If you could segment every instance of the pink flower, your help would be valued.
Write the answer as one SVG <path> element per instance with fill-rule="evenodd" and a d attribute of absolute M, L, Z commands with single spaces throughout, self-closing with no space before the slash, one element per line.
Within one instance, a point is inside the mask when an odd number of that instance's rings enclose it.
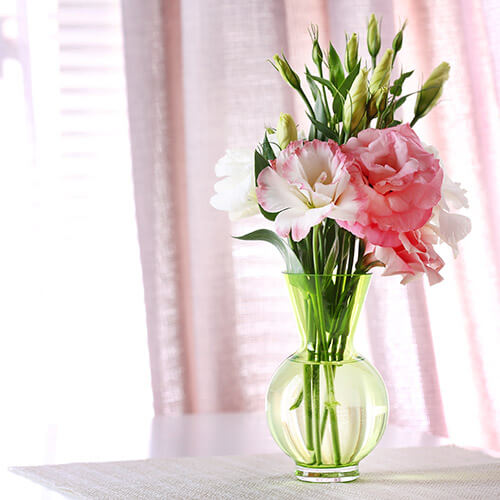
<path fill-rule="evenodd" d="M 390 276 L 398 274 L 404 275 L 401 284 L 405 284 L 423 273 L 427 275 L 430 285 L 440 282 L 443 279 L 439 273 L 444 265 L 444 262 L 434 249 L 433 245 L 437 243 L 437 236 L 431 228 L 426 225 L 420 229 L 404 233 L 400 233 L 399 238 L 400 244 L 395 247 L 386 247 L 376 246 L 372 248 L 374 259 L 381 261 L 385 266 L 384 276 Z"/>
<path fill-rule="evenodd" d="M 270 165 L 259 174 L 257 181 L 258 186 L 256 190 L 258 202 L 266 211 L 279 213 L 275 221 L 277 233 L 284 238 L 291 234 L 293 241 L 300 241 L 308 234 L 310 229 L 328 217 L 353 222 L 357 216 L 360 208 L 356 191 L 350 180 L 350 175 L 347 168 L 352 161 L 334 141 L 324 142 L 316 140 L 310 142 L 306 141 L 296 141 L 289 144 Z"/>
<path fill-rule="evenodd" d="M 398 247 L 401 243 L 398 235 L 421 228 L 431 217 L 433 208 L 440 200 L 443 175 L 438 159 L 424 149 L 418 137 L 408 124 L 385 129 L 367 129 L 360 132 L 357 137 L 351 139 L 342 147 L 342 151 L 354 157 L 358 162 L 349 165 L 352 181 L 356 187 L 359 199 L 364 200 L 364 208 L 360 212 L 355 222 L 349 221 L 339 223 L 357 236 L 367 239 L 370 243 L 385 247 Z"/>

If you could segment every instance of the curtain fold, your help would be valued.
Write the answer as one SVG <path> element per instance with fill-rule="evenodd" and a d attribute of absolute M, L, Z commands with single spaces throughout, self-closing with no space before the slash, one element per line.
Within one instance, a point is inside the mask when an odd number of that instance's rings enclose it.
<path fill-rule="evenodd" d="M 387 382 L 391 404 L 391 422 L 447 436 L 459 444 L 499 449 L 500 373 L 498 365 L 499 234 L 495 227 L 499 216 L 498 129 L 499 22 L 500 10 L 491 0 L 456 1 L 316 0 L 310 2 L 253 0 L 244 2 L 205 0 L 123 0 L 130 119 L 137 213 L 144 279 L 155 409 L 156 413 L 263 410 L 266 386 L 279 362 L 297 347 L 296 329 L 280 274 L 280 258 L 263 243 L 240 242 L 229 237 L 262 227 L 262 221 L 250 219 L 230 224 L 226 215 L 208 206 L 215 179 L 213 166 L 226 148 L 251 148 L 262 138 L 263 126 L 275 124 L 280 112 L 291 112 L 301 126 L 306 124 L 303 105 L 265 60 L 284 50 L 295 69 L 310 63 L 310 42 L 307 29 L 311 22 L 319 25 L 322 47 L 330 40 L 343 51 L 345 32 L 360 32 L 360 51 L 366 55 L 365 25 L 371 11 L 382 17 L 383 50 L 390 46 L 394 34 L 408 17 L 400 68 L 415 68 L 414 89 L 444 59 L 453 67 L 442 103 L 415 128 L 422 139 L 437 146 L 449 175 L 468 189 L 474 231 L 462 246 L 462 254 L 455 262 L 445 250 L 445 282 L 431 288 L 419 281 L 403 288 L 395 278 L 373 278 L 358 339 Z M 400 118 L 411 117 L 413 101 L 408 100 Z"/>

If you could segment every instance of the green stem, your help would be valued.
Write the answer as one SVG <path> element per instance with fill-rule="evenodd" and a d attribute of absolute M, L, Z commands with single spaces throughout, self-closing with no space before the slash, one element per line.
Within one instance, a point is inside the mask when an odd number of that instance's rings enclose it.
<path fill-rule="evenodd" d="M 330 428 L 332 437 L 334 457 L 334 461 L 335 465 L 339 465 L 341 463 L 340 444 L 338 424 L 336 409 L 336 404 L 334 389 L 334 385 L 336 366 L 326 365 L 324 367 L 328 390 L 332 400 L 328 407 L 328 411 L 330 419 Z"/>
<path fill-rule="evenodd" d="M 315 275 L 315 292 L 319 322 L 318 329 L 318 336 L 322 343 L 323 356 L 319 358 L 328 361 L 327 347 L 325 338 L 326 334 L 323 306 L 323 300 L 321 294 L 321 287 L 320 283 L 317 252 L 318 242 L 318 225 L 313 228 L 313 255 Z M 325 377 L 327 389 L 327 396 L 326 400 L 327 408 L 329 414 L 334 453 L 335 465 L 340 464 L 340 447 L 335 404 L 333 404 L 335 400 L 334 385 L 334 372 L 329 369 L 331 368 L 325 365 Z M 314 397 L 315 404 L 319 405 L 315 409 L 315 430 L 316 437 L 316 444 L 321 445 L 321 428 L 319 420 L 319 406 L 320 402 L 319 397 L 319 386 L 318 387 L 318 398 Z M 313 381 L 317 378 L 318 385 L 319 383 L 319 372 L 317 377 L 313 377 Z M 313 393 L 315 388 L 313 385 Z"/>
<path fill-rule="evenodd" d="M 312 367 L 312 381 L 313 403 L 313 412 L 314 420 L 313 418 L 314 436 L 315 462 L 318 465 L 322 463 L 321 444 L 321 436 L 320 413 L 320 377 L 319 364 L 314 364 Z"/>
<path fill-rule="evenodd" d="M 313 441 L 312 418 L 312 397 L 311 384 L 312 380 L 311 373 L 311 365 L 306 363 L 303 368 L 304 390 L 304 407 L 305 411 L 306 441 L 306 447 L 310 450 L 314 450 Z M 308 358 L 310 357 L 308 353 Z"/>
<path fill-rule="evenodd" d="M 325 113 L 327 120 L 328 125 L 330 122 L 331 117 L 328 105 L 328 102 L 325 87 L 326 86 L 322 85 L 323 106 L 325 111 Z M 320 63 L 318 66 L 319 73 L 321 78 L 323 78 L 323 73 L 322 66 Z"/>

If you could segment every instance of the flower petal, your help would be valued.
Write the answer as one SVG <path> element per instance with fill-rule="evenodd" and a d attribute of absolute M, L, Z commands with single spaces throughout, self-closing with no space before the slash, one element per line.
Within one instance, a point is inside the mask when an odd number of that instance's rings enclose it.
<path fill-rule="evenodd" d="M 276 226 L 276 232 L 283 237 L 288 237 L 291 231 L 292 239 L 297 242 L 305 238 L 312 227 L 318 224 L 327 217 L 333 206 L 329 205 L 324 207 L 308 209 L 293 208 L 280 212 L 275 220 Z"/>
<path fill-rule="evenodd" d="M 272 167 L 266 167 L 258 176 L 257 198 L 260 205 L 266 210 L 270 212 L 276 212 L 291 208 L 295 208 L 302 209 L 307 208 L 307 200 L 297 187 L 291 184 L 277 173 Z"/>

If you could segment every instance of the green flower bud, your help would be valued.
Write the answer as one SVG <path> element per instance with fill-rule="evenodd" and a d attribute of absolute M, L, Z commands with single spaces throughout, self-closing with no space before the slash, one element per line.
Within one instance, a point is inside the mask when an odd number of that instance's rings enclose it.
<path fill-rule="evenodd" d="M 406 26 L 406 20 L 403 25 L 396 35 L 395 36 L 392 43 L 392 47 L 395 55 L 400 51 L 402 46 L 403 40 L 403 32 Z"/>
<path fill-rule="evenodd" d="M 392 49 L 387 49 L 380 61 L 375 68 L 373 72 L 370 84 L 370 92 L 373 96 L 381 86 L 387 86 L 390 79 L 392 64 L 393 55 L 394 53 Z"/>
<path fill-rule="evenodd" d="M 381 113 L 385 110 L 387 102 L 388 91 L 388 87 L 384 86 L 380 88 L 379 89 L 375 95 L 377 111 Z"/>
<path fill-rule="evenodd" d="M 285 113 L 281 113 L 280 116 L 276 131 L 277 141 L 281 149 L 284 149 L 289 143 L 297 140 L 297 128 L 295 123 L 293 119 L 290 115 Z"/>
<path fill-rule="evenodd" d="M 276 68 L 280 73 L 284 80 L 292 86 L 296 90 L 300 89 L 300 80 L 297 74 L 293 71 L 285 57 L 281 58 L 276 54 L 273 58 Z"/>
<path fill-rule="evenodd" d="M 376 101 L 375 96 L 372 96 L 369 101 L 366 109 L 368 120 L 372 120 L 377 114 Z"/>
<path fill-rule="evenodd" d="M 384 86 L 378 89 L 376 93 L 371 97 L 367 106 L 367 114 L 368 120 L 373 119 L 379 113 L 383 112 L 386 106 L 388 92 L 388 88 Z"/>
<path fill-rule="evenodd" d="M 313 41 L 312 58 L 317 67 L 321 66 L 323 59 L 323 55 L 318 41 L 317 39 Z"/>
<path fill-rule="evenodd" d="M 313 46 L 312 51 L 312 58 L 317 67 L 321 67 L 323 60 L 323 55 L 318 39 L 319 34 L 317 25 L 312 24 L 309 31 L 312 41 Z"/>
<path fill-rule="evenodd" d="M 369 54 L 373 57 L 376 57 L 379 52 L 381 45 L 381 41 L 378 22 L 374 14 L 372 14 L 369 19 L 367 35 L 367 42 Z"/>
<path fill-rule="evenodd" d="M 356 65 L 358 61 L 358 37 L 355 32 L 347 42 L 345 57 L 345 66 L 349 72 L 353 70 Z"/>
<path fill-rule="evenodd" d="M 344 127 L 349 131 L 353 131 L 356 129 L 363 119 L 368 98 L 368 69 L 362 68 L 353 83 L 345 99 L 343 111 L 343 119 Z"/>
<path fill-rule="evenodd" d="M 422 87 L 420 92 L 418 93 L 414 111 L 415 115 L 414 119 L 412 123 L 424 116 L 432 109 L 442 94 L 444 83 L 448 80 L 450 68 L 450 66 L 447 62 L 443 62 L 436 67 Z"/>

